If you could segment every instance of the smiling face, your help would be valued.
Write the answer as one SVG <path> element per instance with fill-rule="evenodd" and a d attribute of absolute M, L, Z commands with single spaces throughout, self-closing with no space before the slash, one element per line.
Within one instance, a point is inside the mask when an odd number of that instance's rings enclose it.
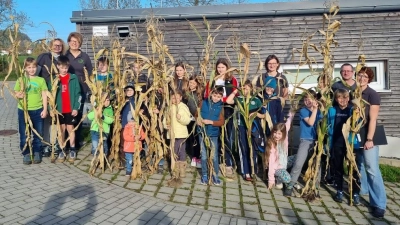
<path fill-rule="evenodd" d="M 212 98 L 213 103 L 217 103 L 217 102 L 221 101 L 221 100 L 223 96 L 220 94 L 216 93 L 212 93 L 211 96 L 211 100 Z"/>
<path fill-rule="evenodd" d="M 125 93 L 127 97 L 132 97 L 134 94 L 134 89 L 130 87 L 129 87 L 125 89 Z"/>
<path fill-rule="evenodd" d="M 274 88 L 268 87 L 266 87 L 265 90 L 267 94 L 271 96 L 271 94 L 272 96 L 274 92 Z"/>
<path fill-rule="evenodd" d="M 74 37 L 71 37 L 69 42 L 68 43 L 70 49 L 73 50 L 79 50 L 81 43 L 79 43 L 78 39 Z"/>
<path fill-rule="evenodd" d="M 179 94 L 175 94 L 171 96 L 171 103 L 176 105 L 180 103 L 182 99 L 182 96 Z"/>
<path fill-rule="evenodd" d="M 268 61 L 267 64 L 267 72 L 276 72 L 279 66 L 279 64 L 276 59 L 272 59 Z"/>
<path fill-rule="evenodd" d="M 227 71 L 227 67 L 223 64 L 221 63 L 217 65 L 217 71 L 219 75 L 225 73 Z"/>
<path fill-rule="evenodd" d="M 64 65 L 57 65 L 58 70 L 60 75 L 63 76 L 67 75 L 69 67 L 70 66 Z"/>
<path fill-rule="evenodd" d="M 182 78 L 184 76 L 185 72 L 184 68 L 180 66 L 176 67 L 175 66 L 175 71 L 176 75 L 178 78 Z"/>
<path fill-rule="evenodd" d="M 196 81 L 194 80 L 190 80 L 189 83 L 189 90 L 191 91 L 195 91 L 196 90 L 198 85 Z"/>
<path fill-rule="evenodd" d="M 362 87 L 367 86 L 369 82 L 369 78 L 367 74 L 364 72 L 359 72 L 357 75 L 357 79 L 361 86 Z"/>
<path fill-rule="evenodd" d="M 108 72 L 108 67 L 107 63 L 102 62 L 98 62 L 98 71 L 103 74 Z"/>
<path fill-rule="evenodd" d="M 63 43 L 61 41 L 57 40 L 55 40 L 52 45 L 52 52 L 58 55 L 60 55 L 63 49 Z"/>
<path fill-rule="evenodd" d="M 304 103 L 307 108 L 312 108 L 313 106 L 313 104 L 315 100 L 313 100 L 313 98 L 307 96 L 307 97 L 304 98 Z"/>
<path fill-rule="evenodd" d="M 342 66 L 340 73 L 342 77 L 342 78 L 344 81 L 351 80 L 353 78 L 354 72 L 352 66 L 348 65 L 344 65 L 346 66 Z"/>
<path fill-rule="evenodd" d="M 336 98 L 335 99 L 338 104 L 340 108 L 346 108 L 348 105 L 349 101 L 350 97 L 349 99 L 349 95 L 348 93 L 345 95 L 340 95 L 336 96 Z"/>
<path fill-rule="evenodd" d="M 283 135 L 281 131 L 278 130 L 274 132 L 273 135 L 274 140 L 277 142 L 281 141 Z"/>
<path fill-rule="evenodd" d="M 31 64 L 28 64 L 25 68 L 26 73 L 30 76 L 35 76 L 37 68 L 37 66 L 33 63 L 29 63 Z"/>

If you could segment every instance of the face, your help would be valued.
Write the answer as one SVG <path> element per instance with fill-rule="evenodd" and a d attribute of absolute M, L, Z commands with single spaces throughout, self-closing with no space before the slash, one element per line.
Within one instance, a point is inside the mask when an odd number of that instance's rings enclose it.
<path fill-rule="evenodd" d="M 78 50 L 80 46 L 80 44 L 77 38 L 73 37 L 72 36 L 69 42 L 68 41 L 69 47 L 71 50 Z"/>
<path fill-rule="evenodd" d="M 369 78 L 367 74 L 363 72 L 357 74 L 357 79 L 361 86 L 365 86 L 368 85 L 369 81 Z"/>
<path fill-rule="evenodd" d="M 274 92 L 274 88 L 268 87 L 266 87 L 265 90 L 268 95 L 272 95 Z"/>
<path fill-rule="evenodd" d="M 108 107 L 110 104 L 110 100 L 108 97 L 106 100 L 105 98 L 104 105 L 106 107 Z"/>
<path fill-rule="evenodd" d="M 244 85 L 246 86 L 243 86 L 242 90 L 244 95 L 247 96 L 251 94 L 251 87 L 248 85 Z"/>
<path fill-rule="evenodd" d="M 304 99 L 304 103 L 307 108 L 311 108 L 313 106 L 314 100 L 310 97 L 305 97 Z"/>
<path fill-rule="evenodd" d="M 183 77 L 185 72 L 184 70 L 185 69 L 179 66 L 175 68 L 175 72 L 178 78 L 182 78 Z"/>
<path fill-rule="evenodd" d="M 58 70 L 60 75 L 63 76 L 65 76 L 68 72 L 68 70 L 69 66 L 61 65 L 57 65 Z"/>
<path fill-rule="evenodd" d="M 54 52 L 56 54 L 61 54 L 63 47 L 62 42 L 57 40 L 53 42 L 52 48 L 52 52 Z"/>
<path fill-rule="evenodd" d="M 220 94 L 216 93 L 212 93 L 211 98 L 214 103 L 216 103 L 220 101 L 221 101 L 221 100 L 223 96 Z"/>
<path fill-rule="evenodd" d="M 137 63 L 134 63 L 133 66 L 134 73 L 137 75 L 140 74 L 141 70 L 141 66 Z"/>
<path fill-rule="evenodd" d="M 126 88 L 125 91 L 126 96 L 128 97 L 132 97 L 134 95 L 134 91 L 133 88 Z"/>
<path fill-rule="evenodd" d="M 182 96 L 178 94 L 174 94 L 176 95 L 172 95 L 171 98 L 171 103 L 174 104 L 179 104 L 181 102 L 182 98 Z"/>
<path fill-rule="evenodd" d="M 336 99 L 336 101 L 339 105 L 340 107 L 344 108 L 348 106 L 349 100 L 349 96 L 338 96 Z"/>
<path fill-rule="evenodd" d="M 29 76 L 34 76 L 36 72 L 37 68 L 36 65 L 34 65 L 33 63 L 28 65 L 25 67 L 25 70 Z"/>
<path fill-rule="evenodd" d="M 279 68 L 279 62 L 278 64 L 276 59 L 271 59 L 267 64 L 268 72 L 273 72 L 277 71 L 278 66 Z"/>
<path fill-rule="evenodd" d="M 342 79 L 346 81 L 347 80 L 351 80 L 353 78 L 354 72 L 351 66 L 343 66 L 340 73 L 342 77 Z"/>
<path fill-rule="evenodd" d="M 217 65 L 217 70 L 218 74 L 221 74 L 226 72 L 227 71 L 227 67 L 223 64 L 221 63 Z"/>
<path fill-rule="evenodd" d="M 197 85 L 198 86 L 196 81 L 194 80 L 190 80 L 189 83 L 189 89 L 192 91 L 197 89 Z"/>
<path fill-rule="evenodd" d="M 98 65 L 98 71 L 101 73 L 107 73 L 108 71 L 108 67 L 107 63 L 99 62 Z"/>
<path fill-rule="evenodd" d="M 277 142 L 281 140 L 283 135 L 281 131 L 276 131 L 273 133 L 273 137 L 276 142 Z"/>

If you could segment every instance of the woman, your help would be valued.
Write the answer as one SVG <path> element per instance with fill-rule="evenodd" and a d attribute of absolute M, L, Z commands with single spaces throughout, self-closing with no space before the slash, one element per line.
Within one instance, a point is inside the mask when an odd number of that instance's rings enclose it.
<path fill-rule="evenodd" d="M 45 79 L 47 86 L 50 86 L 51 82 L 54 78 L 54 77 L 58 72 L 56 68 L 58 57 L 64 53 L 64 48 L 65 44 L 63 40 L 59 38 L 56 38 L 50 41 L 49 46 L 51 48 L 50 52 L 40 54 L 37 59 L 37 70 L 38 76 L 42 77 Z M 43 130 L 43 137 L 46 142 L 50 143 L 50 131 L 51 117 L 47 117 L 44 119 Z M 43 156 L 48 157 L 50 156 L 50 151 L 48 145 L 43 145 Z"/>
<path fill-rule="evenodd" d="M 224 90 L 223 98 L 222 100 L 224 104 L 224 117 L 226 121 L 225 130 L 224 140 L 225 144 L 225 159 L 226 171 L 225 173 L 226 177 L 230 178 L 234 176 L 233 166 L 233 162 L 232 153 L 234 145 L 234 131 L 233 122 L 234 104 L 227 104 L 226 101 L 228 97 L 238 86 L 238 82 L 236 78 L 229 72 L 227 72 L 231 66 L 228 60 L 224 58 L 221 58 L 217 60 L 215 71 L 216 77 L 217 79 L 206 85 L 205 98 L 208 98 L 210 90 L 211 90 L 216 86 L 222 86 Z"/>
<path fill-rule="evenodd" d="M 366 172 L 366 177 L 362 177 L 362 179 L 367 179 L 370 204 L 372 208 L 372 215 L 375 217 L 380 218 L 384 217 L 387 202 L 385 188 L 379 166 L 379 147 L 374 145 L 373 140 L 375 133 L 380 106 L 380 97 L 377 92 L 367 85 L 374 79 L 374 74 L 371 68 L 367 67 L 362 67 L 358 73 L 356 78 L 360 84 L 360 87 L 362 91 L 362 99 L 369 103 L 365 105 L 365 113 L 366 123 L 363 128 L 366 130 L 366 136 L 361 138 L 361 142 L 365 141 L 363 148 L 356 150 L 356 159 L 358 168 L 360 168 L 364 165 Z M 355 188 L 354 193 L 354 204 L 359 204 L 359 185 L 353 185 Z"/>
<path fill-rule="evenodd" d="M 278 97 L 282 97 L 286 99 L 288 96 L 288 83 L 287 79 L 283 74 L 278 72 L 278 70 L 280 67 L 280 63 L 278 58 L 274 55 L 270 55 L 266 58 L 265 63 L 265 67 L 267 71 L 267 72 L 263 74 L 257 79 L 256 85 L 259 89 L 267 84 L 266 79 L 268 77 L 273 77 L 276 79 L 277 87 L 274 92 Z"/>
<path fill-rule="evenodd" d="M 86 78 L 85 77 L 85 68 L 89 76 L 90 74 L 91 76 L 93 68 L 92 63 L 88 55 L 80 49 L 83 41 L 83 37 L 80 33 L 76 32 L 71 32 L 67 38 L 69 48 L 65 55 L 69 58 L 70 66 L 68 72 L 77 76 L 80 84 L 82 96 L 81 103 L 81 110 L 80 108 L 77 118 L 79 122 L 82 117 L 83 110 L 83 106 L 86 100 L 86 97 L 89 91 L 88 85 L 85 82 Z M 83 140 L 81 138 L 80 132 L 82 125 L 80 125 L 76 132 L 76 136 L 77 150 L 83 144 Z"/>

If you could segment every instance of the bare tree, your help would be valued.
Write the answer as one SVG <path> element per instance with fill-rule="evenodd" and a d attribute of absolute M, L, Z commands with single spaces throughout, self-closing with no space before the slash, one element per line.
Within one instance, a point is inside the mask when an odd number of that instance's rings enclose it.
<path fill-rule="evenodd" d="M 137 8 L 141 8 L 140 0 L 80 0 L 80 4 L 83 10 L 84 9 L 120 9 Z"/>
<path fill-rule="evenodd" d="M 28 17 L 27 16 L 24 12 L 20 12 L 16 10 L 15 11 L 16 6 L 16 2 L 13 0 L 0 0 L 0 29 L 3 28 L 7 27 L 10 23 L 11 21 L 10 16 L 13 16 L 16 22 L 20 25 L 20 29 L 23 30 L 24 25 L 26 25 L 29 21 Z"/>

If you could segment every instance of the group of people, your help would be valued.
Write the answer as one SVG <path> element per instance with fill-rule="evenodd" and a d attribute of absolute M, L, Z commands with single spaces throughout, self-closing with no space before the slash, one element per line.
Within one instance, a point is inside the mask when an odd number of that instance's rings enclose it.
<path fill-rule="evenodd" d="M 159 89 L 154 89 L 159 96 L 170 96 L 170 104 L 165 111 L 162 118 L 165 134 L 171 141 L 176 162 L 173 174 L 178 177 L 185 177 L 187 165 L 187 153 L 191 159 L 190 165 L 201 168 L 200 182 L 205 185 L 212 184 L 221 185 L 219 177 L 220 164 L 224 164 L 224 174 L 228 179 L 234 176 L 236 167 L 240 167 L 240 172 L 244 180 L 249 181 L 253 179 L 252 175 L 259 172 L 259 154 L 268 173 L 268 188 L 285 186 L 283 195 L 290 197 L 297 183 L 305 161 L 310 157 L 317 139 L 317 124 L 323 117 L 319 109 L 318 95 L 310 89 L 304 96 L 304 107 L 300 109 L 300 142 L 297 154 L 288 156 L 288 134 L 295 112 L 289 112 L 285 121 L 282 100 L 288 97 L 288 82 L 285 76 L 278 71 L 280 64 L 278 57 L 270 54 L 265 61 L 266 72 L 257 78 L 255 83 L 247 80 L 240 84 L 230 71 L 230 62 L 223 58 L 218 59 L 215 66 L 215 79 L 205 82 L 201 76 L 186 77 L 186 65 L 180 62 L 175 65 L 174 79 L 169 84 L 169 95 Z M 74 31 L 68 38 L 69 49 L 64 53 L 63 49 L 64 43 L 61 39 L 55 39 L 50 42 L 51 52 L 40 55 L 37 60 L 30 58 L 26 59 L 24 65 L 26 76 L 18 80 L 15 89 L 18 100 L 18 114 L 20 141 L 24 164 L 40 163 L 42 158 L 42 145 L 39 135 L 49 140 L 44 132 L 49 130 L 47 99 L 47 91 L 53 89 L 51 82 L 55 77 L 59 77 L 56 96 L 58 116 L 63 139 L 67 130 L 69 141 L 69 156 L 65 155 L 66 151 L 60 151 L 57 160 L 62 163 L 67 157 L 71 163 L 75 160 L 80 140 L 80 128 L 75 128 L 83 113 L 83 104 L 90 90 L 85 82 L 84 70 L 91 72 L 93 68 L 89 56 L 80 50 L 82 36 Z M 353 187 L 353 204 L 360 204 L 360 194 L 369 194 L 373 216 L 383 217 L 386 207 L 386 196 L 382 178 L 379 168 L 379 149 L 373 142 L 381 97 L 367 85 L 374 79 L 372 68 L 364 67 L 356 74 L 352 65 L 344 63 L 341 68 L 342 80 L 332 86 L 335 102 L 334 106 L 329 109 L 328 118 L 329 128 L 328 137 L 330 170 L 323 181 L 335 185 L 337 192 L 333 200 L 343 202 L 343 165 L 347 150 L 346 139 L 353 144 L 358 168 L 361 174 L 360 179 L 357 175 Z M 125 101 L 121 113 L 121 118 L 115 119 L 112 104 L 114 94 L 111 89 L 103 93 L 105 101 L 88 113 L 87 117 L 91 120 L 92 154 L 97 155 L 99 142 L 103 142 L 104 155 L 109 153 L 108 143 L 113 123 L 120 122 L 122 126 L 121 135 L 121 152 L 124 156 L 127 177 L 132 173 L 134 153 L 148 148 L 149 144 L 144 141 L 149 130 L 145 130 L 134 113 L 137 88 L 134 82 L 139 82 L 142 86 L 139 92 L 144 93 L 152 85 L 150 79 L 142 73 L 140 61 L 133 64 L 134 77 L 130 77 L 124 89 Z M 360 85 L 363 99 L 369 103 L 365 108 L 365 137 L 358 138 L 354 135 L 343 137 L 342 128 L 354 110 L 351 101 L 353 91 L 357 88 L 357 81 Z M 109 87 L 113 78 L 109 70 L 109 61 L 105 56 L 97 59 L 98 74 L 93 75 L 96 81 L 103 82 Z M 27 109 L 34 130 L 31 155 L 26 140 L 26 118 L 24 109 Z M 261 123 L 268 114 L 271 122 L 264 129 Z M 213 172 L 208 171 L 209 159 L 211 157 Z M 96 114 L 101 114 L 101 120 L 95 120 Z M 160 115 L 159 109 L 152 109 L 155 114 Z M 239 158 L 240 164 L 235 163 L 235 158 Z M 57 70 L 50 69 L 54 63 Z M 262 91 L 254 95 L 256 89 Z M 142 112 L 148 110 L 143 106 Z"/>

